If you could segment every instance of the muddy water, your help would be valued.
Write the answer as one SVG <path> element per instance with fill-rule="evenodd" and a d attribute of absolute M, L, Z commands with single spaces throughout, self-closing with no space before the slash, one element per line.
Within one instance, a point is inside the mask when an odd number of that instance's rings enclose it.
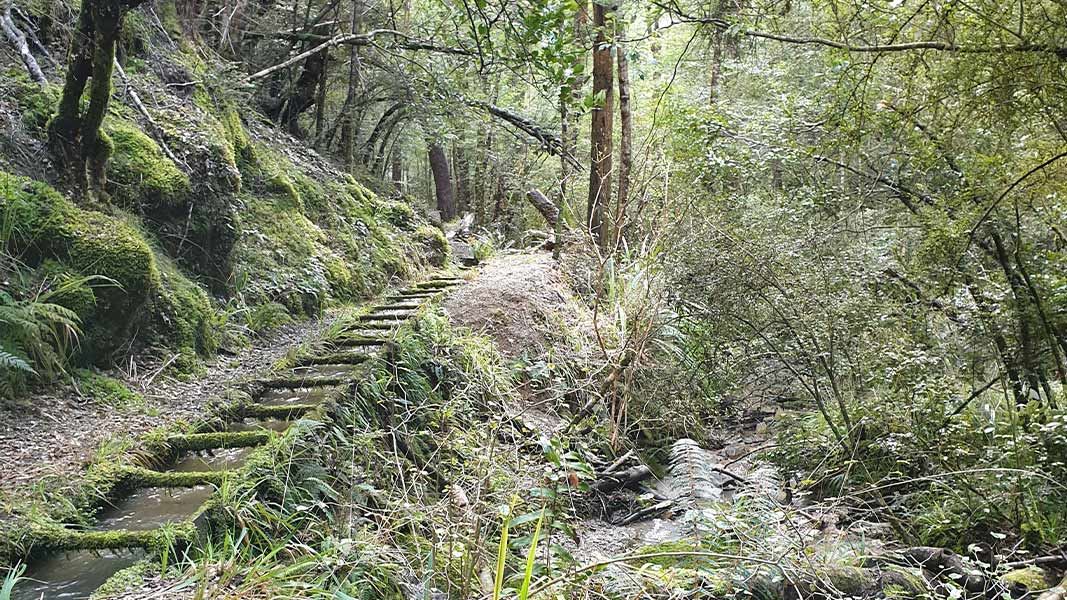
<path fill-rule="evenodd" d="M 209 453 L 205 452 L 188 453 L 180 458 L 171 470 L 179 472 L 191 472 L 222 471 L 238 469 L 246 463 L 250 454 L 255 451 L 256 447 L 247 447 L 243 448 L 235 448 L 214 450 Z"/>
<path fill-rule="evenodd" d="M 99 551 L 82 550 L 49 556 L 31 564 L 24 577 L 14 589 L 12 600 L 33 600 L 46 599 L 79 600 L 89 598 L 90 594 L 115 573 L 134 564 L 143 558 L 146 554 L 143 550 Z"/>
<path fill-rule="evenodd" d="M 268 430 L 269 431 L 282 432 L 288 429 L 292 425 L 291 421 L 275 419 L 267 419 L 263 420 L 251 419 L 247 419 L 242 421 L 228 424 L 226 430 L 233 432 L 256 431 Z"/>
<path fill-rule="evenodd" d="M 187 520 L 215 493 L 212 486 L 202 485 L 189 488 L 142 488 L 125 498 L 116 502 L 114 506 L 105 509 L 100 515 L 95 530 L 149 530 L 165 524 Z"/>
<path fill-rule="evenodd" d="M 317 387 L 313 388 L 277 389 L 268 390 L 259 396 L 256 401 L 261 404 L 268 406 L 278 406 L 304 404 L 318 404 L 335 392 L 332 388 Z"/>

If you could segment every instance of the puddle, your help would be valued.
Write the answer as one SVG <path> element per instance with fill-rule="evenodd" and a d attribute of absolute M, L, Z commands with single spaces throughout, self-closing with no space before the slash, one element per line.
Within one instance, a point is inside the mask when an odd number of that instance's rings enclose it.
<path fill-rule="evenodd" d="M 342 364 L 328 364 L 326 365 L 313 365 L 297 367 L 293 369 L 293 376 L 303 378 L 334 377 L 343 377 L 351 374 L 356 365 Z"/>
<path fill-rule="evenodd" d="M 187 472 L 224 471 L 238 469 L 246 463 L 249 455 L 257 448 L 254 447 L 212 450 L 210 454 L 206 451 L 185 453 L 180 457 L 171 471 Z"/>
<path fill-rule="evenodd" d="M 316 387 L 312 388 L 276 389 L 267 390 L 256 399 L 257 403 L 267 406 L 279 406 L 303 404 L 318 404 L 334 393 L 334 389 L 326 387 Z"/>
<path fill-rule="evenodd" d="M 99 521 L 94 530 L 113 530 L 122 529 L 142 531 L 155 528 L 164 524 L 188 520 L 214 493 L 214 487 L 205 485 L 188 488 L 144 488 L 117 502 L 114 506 L 104 509 L 99 516 Z"/>
<path fill-rule="evenodd" d="M 251 418 L 237 422 L 227 423 L 226 430 L 232 432 L 259 431 L 268 430 L 266 431 L 284 432 L 292 425 L 292 421 L 276 419 L 266 419 L 262 420 Z"/>
<path fill-rule="evenodd" d="M 92 593 L 116 572 L 131 566 L 145 557 L 146 551 L 138 549 L 127 549 L 119 551 L 106 550 L 98 551 L 80 550 L 45 557 L 32 563 L 13 591 L 12 600 L 34 600 L 45 599 L 80 600 L 89 598 Z"/>

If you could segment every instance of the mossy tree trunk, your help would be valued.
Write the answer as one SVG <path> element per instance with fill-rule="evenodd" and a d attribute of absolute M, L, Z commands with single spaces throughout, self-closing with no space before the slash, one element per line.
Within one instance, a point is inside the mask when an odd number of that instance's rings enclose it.
<path fill-rule="evenodd" d="M 145 0 L 82 0 L 76 31 L 70 42 L 68 67 L 62 95 L 56 113 L 49 125 L 49 141 L 53 153 L 78 185 L 94 196 L 102 193 L 106 184 L 106 165 L 111 153 L 111 144 L 101 129 L 111 96 L 115 54 L 123 18 L 128 11 L 141 4 Z M 88 106 L 82 111 L 82 99 L 87 83 L 89 87 Z"/>

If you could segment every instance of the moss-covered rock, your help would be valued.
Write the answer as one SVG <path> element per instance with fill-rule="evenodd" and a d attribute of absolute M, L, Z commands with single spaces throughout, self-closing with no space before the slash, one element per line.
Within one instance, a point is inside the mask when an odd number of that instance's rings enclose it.
<path fill-rule="evenodd" d="M 95 302 L 89 314 L 83 315 L 85 336 L 82 346 L 94 356 L 108 353 L 125 342 L 134 323 L 132 319 L 160 287 L 160 275 L 152 250 L 140 233 L 123 218 L 78 208 L 48 185 L 0 172 L 0 199 L 5 216 L 15 229 L 10 244 L 31 263 L 37 265 L 51 258 L 63 265 L 69 272 L 91 277 Z"/>
<path fill-rule="evenodd" d="M 0 172 L 0 211 L 13 229 L 8 243 L 11 250 L 37 271 L 39 280 L 57 291 L 53 300 L 77 313 L 82 320 L 83 336 L 79 344 L 82 363 L 106 363 L 113 351 L 127 346 L 136 332 L 141 343 L 176 349 L 194 360 L 197 353 L 210 354 L 218 348 L 218 329 L 211 300 L 204 290 L 184 276 L 172 261 L 154 250 L 134 219 L 119 212 L 110 214 L 79 208 L 48 185 Z"/>
<path fill-rule="evenodd" d="M 163 152 L 157 143 L 133 124 L 119 119 L 111 119 L 106 122 L 105 130 L 111 139 L 114 149 L 108 168 L 108 190 L 113 200 L 128 208 L 136 208 L 149 214 L 184 205 L 191 190 L 190 179 Z"/>
<path fill-rule="evenodd" d="M 426 258 L 432 265 L 440 267 L 444 265 L 450 257 L 451 251 L 449 244 L 442 231 L 438 228 L 427 225 L 418 227 L 415 234 L 425 253 Z"/>

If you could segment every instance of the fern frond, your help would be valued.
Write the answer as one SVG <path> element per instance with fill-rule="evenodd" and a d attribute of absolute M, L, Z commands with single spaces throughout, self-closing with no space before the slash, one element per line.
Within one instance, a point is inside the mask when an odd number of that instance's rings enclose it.
<path fill-rule="evenodd" d="M 32 374 L 36 374 L 36 372 L 26 360 L 16 355 L 0 350 L 0 370 L 8 370 L 24 372 Z"/>

